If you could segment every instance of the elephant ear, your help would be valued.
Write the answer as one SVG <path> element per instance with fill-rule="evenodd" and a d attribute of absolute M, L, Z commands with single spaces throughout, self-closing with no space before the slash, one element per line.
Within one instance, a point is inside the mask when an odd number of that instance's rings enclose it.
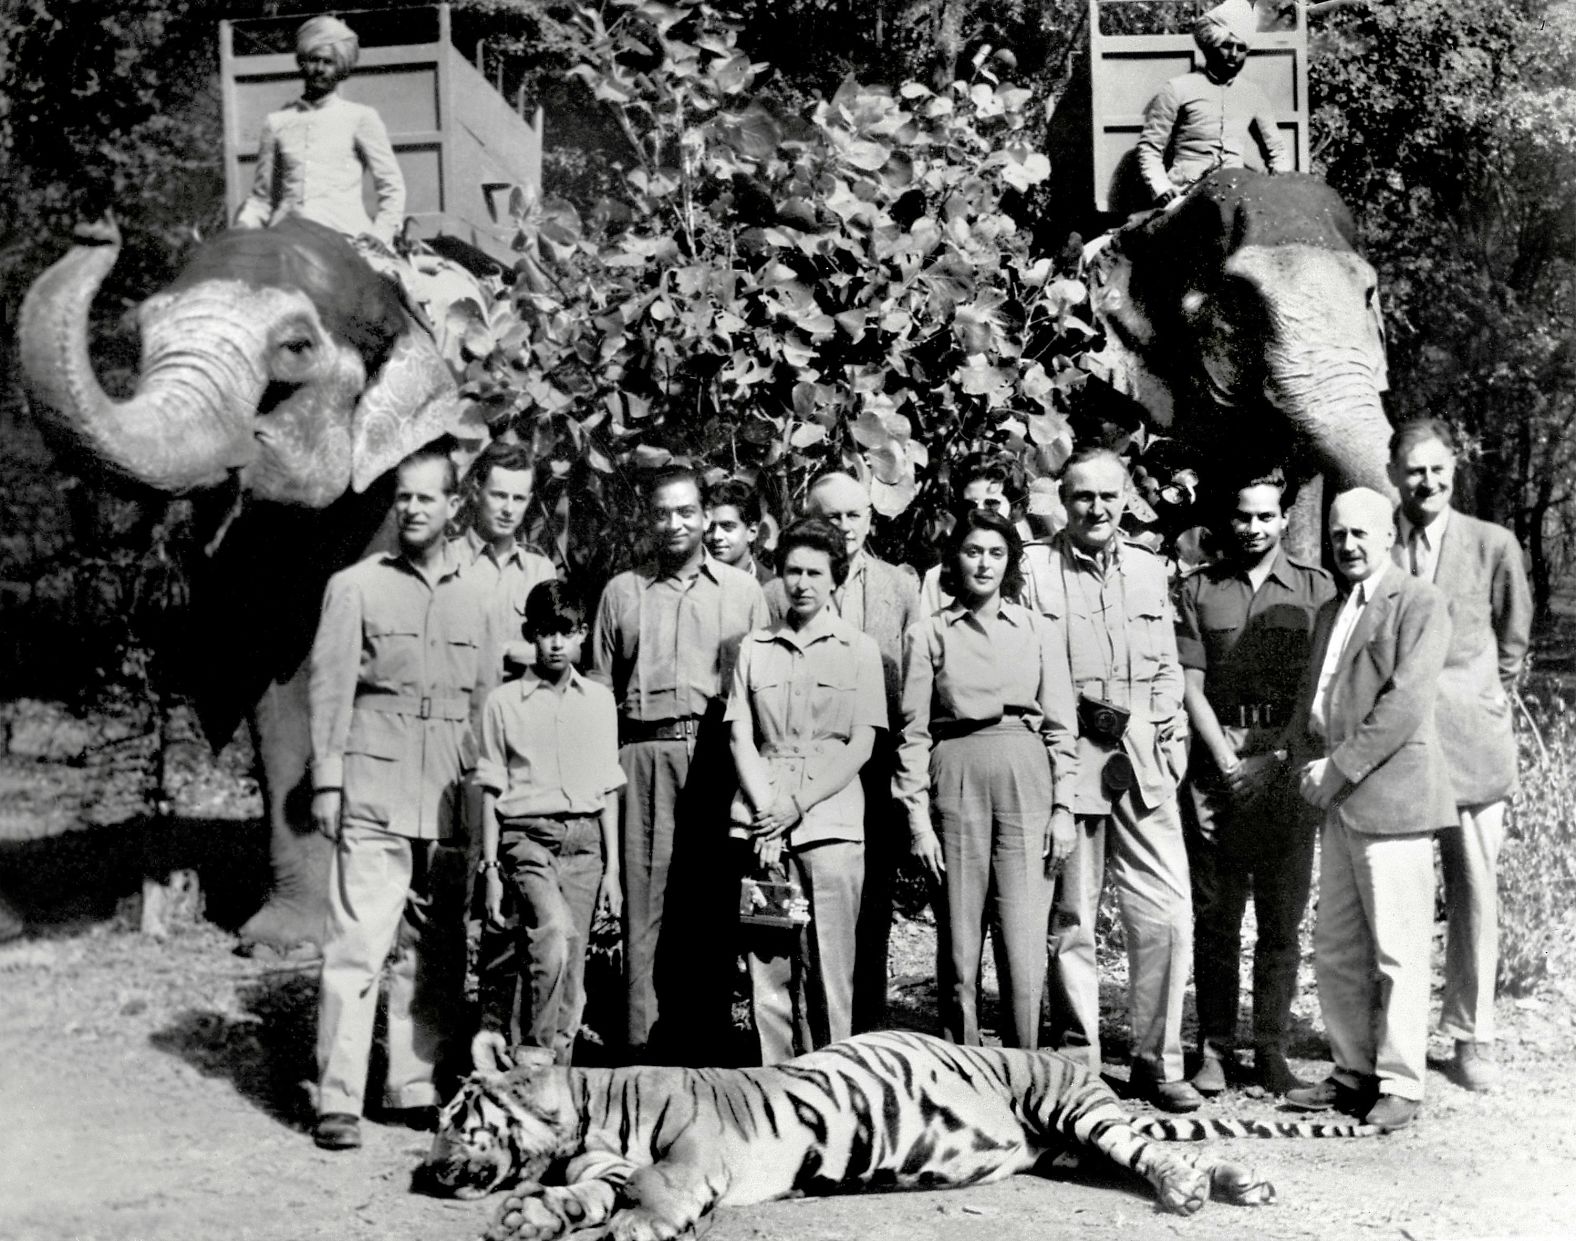
<path fill-rule="evenodd" d="M 385 362 L 368 385 L 357 406 L 352 427 L 352 489 L 359 494 L 411 452 L 445 434 L 453 435 L 474 454 L 486 436 L 486 427 L 469 403 L 460 398 L 454 377 L 430 336 L 422 328 L 411 326 L 397 338 Z"/>
<path fill-rule="evenodd" d="M 1092 372 L 1116 391 L 1138 402 L 1159 426 L 1170 426 L 1175 410 L 1170 386 L 1150 367 L 1144 352 L 1154 344 L 1155 326 L 1132 293 L 1133 259 L 1117 246 L 1110 245 L 1086 250 L 1085 276 L 1092 310 L 1105 335 L 1105 346 L 1086 360 Z"/>

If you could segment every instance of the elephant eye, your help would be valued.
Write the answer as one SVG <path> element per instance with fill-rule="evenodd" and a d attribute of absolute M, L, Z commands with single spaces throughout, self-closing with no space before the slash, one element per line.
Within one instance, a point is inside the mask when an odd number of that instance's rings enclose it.
<path fill-rule="evenodd" d="M 286 339 L 281 343 L 281 347 L 288 352 L 299 355 L 308 352 L 313 346 L 313 342 L 309 339 L 302 337 Z"/>

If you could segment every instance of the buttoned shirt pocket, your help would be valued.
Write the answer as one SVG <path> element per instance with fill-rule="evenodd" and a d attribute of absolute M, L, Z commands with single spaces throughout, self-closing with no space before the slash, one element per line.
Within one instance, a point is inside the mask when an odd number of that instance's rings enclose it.
<path fill-rule="evenodd" d="M 1140 596 L 1135 592 L 1129 620 L 1131 630 L 1128 636 L 1131 652 L 1133 682 L 1138 683 L 1153 681 L 1159 675 L 1169 648 L 1174 641 L 1172 619 L 1164 600 L 1152 598 L 1146 592 Z"/>
<path fill-rule="evenodd" d="M 479 644 L 473 636 L 449 636 L 444 644 L 447 663 L 443 671 L 447 684 L 435 688 L 462 696 L 469 693 L 478 681 L 479 665 Z"/>
<path fill-rule="evenodd" d="M 344 754 L 343 818 L 347 821 L 385 826 L 391 823 L 400 792 L 399 779 L 403 760 L 407 759 L 416 722 L 400 715 L 375 710 L 358 710 L 353 714 Z"/>
<path fill-rule="evenodd" d="M 369 617 L 364 620 L 365 641 L 370 649 L 371 667 L 376 668 L 376 682 L 394 689 L 402 685 L 418 686 L 423 679 L 422 635 L 418 624 L 406 621 L 386 622 Z"/>
<path fill-rule="evenodd" d="M 844 649 L 833 659 L 825 660 L 815 673 L 811 707 L 814 736 L 846 740 L 851 733 L 855 698 L 858 682 L 851 649 Z"/>

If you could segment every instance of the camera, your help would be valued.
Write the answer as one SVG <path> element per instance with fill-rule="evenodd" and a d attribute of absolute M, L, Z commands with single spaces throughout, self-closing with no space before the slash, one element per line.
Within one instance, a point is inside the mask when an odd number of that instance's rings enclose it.
<path fill-rule="evenodd" d="M 1121 742 L 1131 715 L 1131 710 L 1080 692 L 1077 707 L 1077 714 L 1081 732 L 1099 744 L 1114 747 Z"/>

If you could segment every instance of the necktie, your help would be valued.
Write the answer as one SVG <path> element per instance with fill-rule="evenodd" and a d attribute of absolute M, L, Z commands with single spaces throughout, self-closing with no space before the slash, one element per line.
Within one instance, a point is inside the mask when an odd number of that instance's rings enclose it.
<path fill-rule="evenodd" d="M 1410 573 L 1414 576 L 1424 576 L 1425 565 L 1424 560 L 1425 552 L 1421 528 L 1415 526 L 1409 532 L 1408 541 Z"/>

